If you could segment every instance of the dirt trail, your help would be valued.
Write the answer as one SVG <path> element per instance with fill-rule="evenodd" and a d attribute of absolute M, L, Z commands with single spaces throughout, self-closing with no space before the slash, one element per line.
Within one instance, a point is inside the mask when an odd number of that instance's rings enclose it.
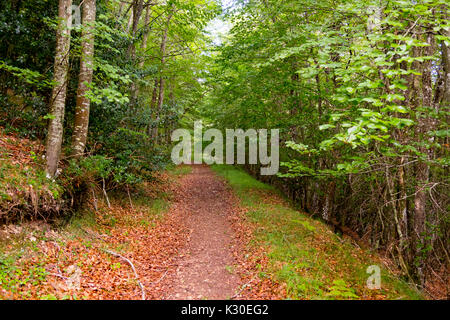
<path fill-rule="evenodd" d="M 240 278 L 232 273 L 235 262 L 230 249 L 233 233 L 228 217 L 232 211 L 232 203 L 229 191 L 225 187 L 224 182 L 217 178 L 210 168 L 203 166 L 192 166 L 192 172 L 181 179 L 181 193 L 176 203 L 172 206 L 172 210 L 179 210 L 185 226 L 190 230 L 190 236 L 187 244 L 178 258 L 176 271 L 168 277 L 166 299 L 226 299 L 232 297 L 238 289 L 240 284 Z"/>

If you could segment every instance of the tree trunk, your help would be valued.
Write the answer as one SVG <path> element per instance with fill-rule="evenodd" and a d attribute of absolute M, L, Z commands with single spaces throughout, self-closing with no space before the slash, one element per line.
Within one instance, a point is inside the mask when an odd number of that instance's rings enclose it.
<path fill-rule="evenodd" d="M 136 44 L 135 46 L 136 39 L 135 39 L 138 27 L 139 22 L 143 9 L 143 4 L 144 0 L 135 0 L 132 5 L 132 14 L 131 35 L 133 39 L 131 43 L 128 48 L 128 53 L 134 63 L 136 59 Z M 138 91 L 137 86 L 135 80 L 131 84 L 131 106 L 136 106 L 137 102 Z"/>
<path fill-rule="evenodd" d="M 398 211 L 399 216 L 398 217 L 398 233 L 400 242 L 400 246 L 402 253 L 406 249 L 408 237 L 408 222 L 407 201 L 407 197 L 405 175 L 405 157 L 400 157 L 400 164 L 398 170 L 398 184 L 399 188 Z"/>
<path fill-rule="evenodd" d="M 145 52 L 146 52 L 149 33 L 148 26 L 150 18 L 150 6 L 147 6 L 146 9 L 145 19 L 144 24 L 144 28 L 145 30 L 143 35 L 143 39 L 141 45 L 142 53 L 145 57 Z M 132 92 L 133 101 L 136 101 L 138 96 L 139 96 L 139 86 L 138 86 L 133 83 L 131 88 L 135 91 Z M 139 62 L 139 69 L 143 70 L 145 62 L 145 58 L 142 58 Z"/>
<path fill-rule="evenodd" d="M 74 127 L 72 142 L 73 155 L 78 158 L 82 156 L 85 149 L 88 131 L 90 107 L 90 100 L 86 97 L 86 93 L 90 90 L 88 85 L 92 83 L 93 71 L 94 47 L 94 36 L 93 32 L 95 27 L 94 25 L 96 13 L 96 0 L 85 0 L 83 4 L 83 25 L 81 51 L 81 57 L 79 79 L 76 103 Z"/>
<path fill-rule="evenodd" d="M 154 81 L 154 85 L 153 88 L 151 101 L 150 105 L 150 109 L 152 112 L 152 124 L 149 124 L 148 127 L 148 134 L 149 136 L 153 136 L 153 131 L 156 124 L 156 108 L 157 98 L 158 88 L 158 84 L 159 82 L 157 77 Z"/>
<path fill-rule="evenodd" d="M 134 20 L 133 17 L 133 10 L 131 10 L 130 16 L 128 20 L 126 31 L 127 33 L 130 32 L 131 28 L 132 28 L 133 20 Z"/>
<path fill-rule="evenodd" d="M 416 167 L 416 181 L 414 203 L 414 232 L 416 256 L 416 264 L 417 268 L 416 273 L 421 283 L 424 283 L 424 268 L 426 256 L 424 251 L 426 226 L 427 219 L 426 214 L 427 192 L 426 187 L 429 182 L 429 176 L 430 170 L 427 161 L 432 158 L 432 151 L 428 149 L 426 145 L 420 145 L 419 150 L 424 156 L 424 159 L 420 159 Z M 416 83 L 416 89 L 420 94 L 421 100 L 419 106 L 432 110 L 433 104 L 433 90 L 432 88 L 431 61 L 426 61 L 421 66 L 421 82 Z M 426 133 L 433 130 L 433 123 L 428 115 L 417 117 L 417 123 L 415 132 L 418 142 L 426 143 L 426 141 L 431 142 Z M 430 56 L 434 55 L 434 37 L 429 33 L 426 40 L 429 45 L 424 51 L 425 55 Z"/>
<path fill-rule="evenodd" d="M 146 10 L 144 26 L 145 31 L 143 35 L 143 38 L 141 46 L 142 51 L 145 56 L 146 48 L 147 50 L 147 45 L 149 33 L 149 28 L 148 26 L 150 18 L 150 6 L 147 6 Z M 142 59 L 139 64 L 139 67 L 142 69 L 144 67 L 145 59 Z"/>
<path fill-rule="evenodd" d="M 54 177 L 56 173 L 60 156 L 63 137 L 63 127 L 66 95 L 67 91 L 67 82 L 69 62 L 70 41 L 71 13 L 72 0 L 59 0 L 59 10 L 58 8 L 59 23 L 56 36 L 57 43 L 56 47 L 54 69 L 54 75 L 53 79 L 56 84 L 53 89 L 50 110 L 51 118 L 49 122 L 48 133 L 46 145 L 46 173 L 48 177 Z"/>
<path fill-rule="evenodd" d="M 152 139 L 156 142 L 158 138 L 158 123 L 160 119 L 160 115 L 164 102 L 164 93 L 165 79 L 161 74 L 159 81 L 159 88 L 158 103 L 156 111 L 156 123 L 153 129 Z M 160 50 L 161 54 L 161 69 L 163 69 L 166 60 L 165 56 L 166 52 L 167 36 L 171 18 L 172 18 L 174 12 L 170 12 L 167 18 L 167 24 L 163 34 Z"/>
<path fill-rule="evenodd" d="M 438 101 L 443 104 L 447 103 L 447 105 L 450 101 L 450 50 L 449 46 L 446 45 L 445 41 L 442 41 L 442 58 L 443 70 L 444 80 L 443 97 L 442 101 Z M 446 33 L 446 37 L 450 37 L 450 31 L 449 29 Z"/>
<path fill-rule="evenodd" d="M 120 1 L 119 10 L 117 15 L 118 19 L 120 19 L 126 3 L 124 1 Z"/>

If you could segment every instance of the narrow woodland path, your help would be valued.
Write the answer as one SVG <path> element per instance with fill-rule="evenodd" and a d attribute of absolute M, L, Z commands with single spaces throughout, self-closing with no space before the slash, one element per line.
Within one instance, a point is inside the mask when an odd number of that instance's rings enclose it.
<path fill-rule="evenodd" d="M 235 263 L 231 250 L 233 232 L 228 218 L 232 211 L 232 203 L 230 192 L 226 188 L 224 183 L 205 165 L 192 166 L 192 172 L 180 179 L 181 195 L 171 208 L 178 211 L 190 233 L 189 240 L 178 258 L 176 271 L 169 277 L 166 299 L 226 299 L 232 297 L 239 288 L 240 281 L 238 276 L 232 274 L 232 267 Z"/>

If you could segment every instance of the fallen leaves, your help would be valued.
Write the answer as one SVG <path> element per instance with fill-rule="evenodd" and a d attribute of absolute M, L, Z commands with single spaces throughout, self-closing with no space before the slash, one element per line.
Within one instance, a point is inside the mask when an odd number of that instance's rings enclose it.
<path fill-rule="evenodd" d="M 18 247 L 28 253 L 19 255 L 12 267 L 21 271 L 9 275 L 9 281 L 14 281 L 15 285 L 7 290 L 0 290 L 0 298 L 9 299 L 141 299 L 142 291 L 130 265 L 104 250 L 111 250 L 130 260 L 134 265 L 142 285 L 146 290 L 148 299 L 156 299 L 162 296 L 160 281 L 169 268 L 173 268 L 171 263 L 179 248 L 183 244 L 185 233 L 176 216 L 170 214 L 154 215 L 149 207 L 159 192 L 176 192 L 173 179 L 163 174 L 153 185 L 143 202 L 148 204 L 134 205 L 134 211 L 119 201 L 113 201 L 111 209 L 107 209 L 104 203 L 95 216 L 96 224 L 89 228 L 79 228 L 78 233 L 49 229 L 48 225 L 39 227 L 27 240 L 18 235 L 28 232 L 25 227 L 9 225 L 8 237 L 3 236 L 5 243 L 10 243 L 13 237 L 19 242 L 4 253 L 11 254 Z M 40 265 L 43 269 L 41 278 L 36 280 L 30 277 L 30 272 Z M 29 242 L 34 245 L 28 249 Z M 147 223 L 138 223 L 144 219 Z M 107 222 L 114 219 L 113 224 Z"/>
<path fill-rule="evenodd" d="M 234 257 L 238 262 L 236 270 L 242 279 L 242 283 L 244 283 L 233 298 L 235 299 L 258 300 L 272 300 L 285 299 L 286 295 L 286 290 L 285 285 L 274 280 L 266 273 L 268 266 L 267 248 L 263 246 L 256 246 L 252 245 L 254 238 L 255 229 L 259 227 L 258 225 L 249 221 L 246 215 L 247 209 L 239 205 L 240 201 L 230 191 L 230 197 L 232 197 L 232 203 L 235 203 L 233 214 L 230 218 L 235 233 L 235 237 L 232 248 Z"/>

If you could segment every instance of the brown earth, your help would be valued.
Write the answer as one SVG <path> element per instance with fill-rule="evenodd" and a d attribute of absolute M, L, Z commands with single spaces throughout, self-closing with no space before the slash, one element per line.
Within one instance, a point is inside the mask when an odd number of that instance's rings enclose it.
<path fill-rule="evenodd" d="M 185 246 L 176 260 L 177 267 L 165 280 L 166 293 L 163 299 L 225 299 L 233 297 L 239 288 L 240 278 L 233 271 L 233 267 L 236 263 L 231 250 L 233 235 L 233 231 L 229 219 L 232 214 L 233 208 L 232 196 L 222 180 L 217 178 L 208 166 L 192 166 L 192 173 L 181 178 L 180 182 L 180 191 L 175 203 L 171 206 L 171 211 L 176 212 L 182 223 L 189 231 L 189 236 Z"/>

